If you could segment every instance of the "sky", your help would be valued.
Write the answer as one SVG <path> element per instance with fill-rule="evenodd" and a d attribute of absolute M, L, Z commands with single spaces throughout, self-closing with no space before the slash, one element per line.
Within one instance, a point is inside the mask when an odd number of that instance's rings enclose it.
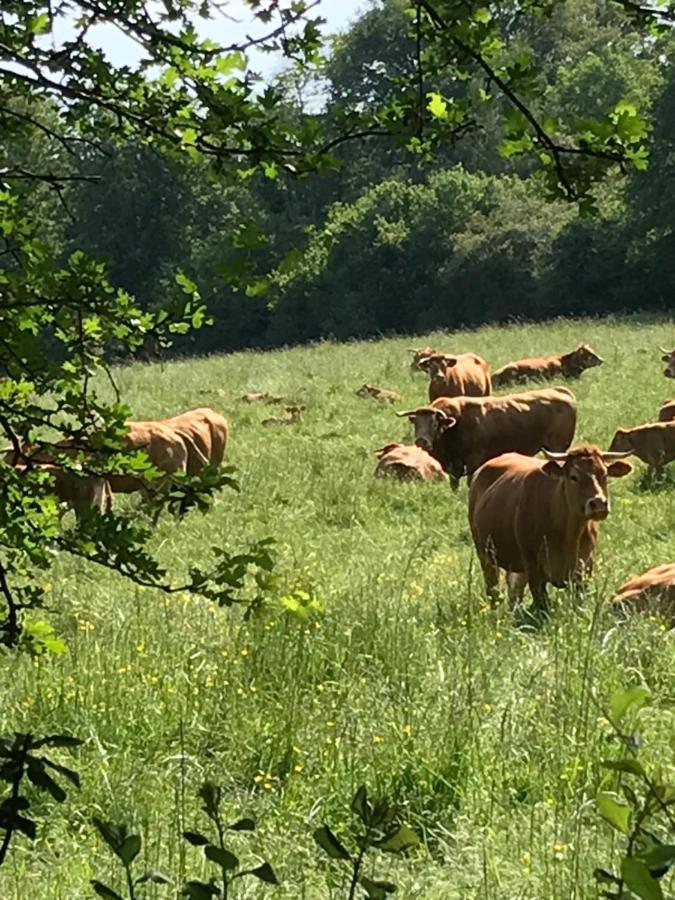
<path fill-rule="evenodd" d="M 251 14 L 250 8 L 241 0 L 229 0 L 226 7 L 227 17 L 218 15 L 209 20 L 198 22 L 199 33 L 223 45 L 229 45 L 250 35 L 257 37 L 274 26 L 262 26 Z M 95 46 L 103 50 L 113 64 L 120 65 L 126 64 L 135 65 L 140 59 L 140 48 L 111 24 L 97 26 L 89 32 L 88 39 Z M 324 33 L 338 31 L 355 19 L 360 11 L 368 6 L 367 0 L 321 0 L 317 7 L 311 10 L 310 15 L 320 14 L 326 21 Z M 281 66 L 281 59 L 274 55 L 252 52 L 251 57 L 252 68 L 264 74 L 274 74 Z M 63 26 L 63 33 L 58 35 L 57 40 L 72 36 L 72 23 Z"/>

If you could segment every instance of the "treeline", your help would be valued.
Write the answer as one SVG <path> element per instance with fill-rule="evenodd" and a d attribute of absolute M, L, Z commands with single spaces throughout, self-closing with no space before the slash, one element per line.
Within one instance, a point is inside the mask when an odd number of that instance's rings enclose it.
<path fill-rule="evenodd" d="M 151 307 L 170 291 L 176 269 L 184 270 L 198 286 L 215 323 L 177 344 L 184 353 L 282 345 L 332 336 L 339 338 L 456 327 L 514 318 L 672 309 L 675 292 L 675 238 L 672 225 L 672 199 L 675 194 L 675 84 L 673 39 L 642 36 L 626 28 L 610 2 L 571 0 L 535 28 L 509 22 L 511 42 L 539 60 L 538 77 L 545 80 L 541 112 L 553 118 L 580 120 L 616 104 L 631 104 L 653 115 L 649 168 L 629 178 L 619 175 L 597 192 L 595 214 L 583 216 L 573 205 L 549 201 L 505 138 L 500 146 L 491 103 L 455 145 L 442 146 L 430 162 L 383 138 L 346 142 L 338 149 L 342 168 L 317 179 L 284 176 L 212 180 L 198 162 L 169 163 L 146 148 L 131 145 L 103 156 L 86 148 L 70 165 L 76 176 L 98 175 L 98 183 L 74 182 L 66 194 L 71 220 L 48 191 L 35 200 L 44 204 L 55 255 L 65 256 L 77 247 L 108 260 L 111 279 Z M 345 106 L 375 107 L 394 93 L 397 75 L 414 66 L 414 45 L 405 35 L 400 1 L 376 2 L 350 30 L 336 38 L 321 88 L 325 117 L 338 121 Z M 297 83 L 282 74 L 278 83 L 288 97 L 288 116 L 301 116 L 303 97 L 316 96 L 318 85 Z M 17 148 L 27 159 L 40 152 L 40 134 L 30 148 Z M 445 96 L 452 97 L 452 84 L 442 86 Z"/>

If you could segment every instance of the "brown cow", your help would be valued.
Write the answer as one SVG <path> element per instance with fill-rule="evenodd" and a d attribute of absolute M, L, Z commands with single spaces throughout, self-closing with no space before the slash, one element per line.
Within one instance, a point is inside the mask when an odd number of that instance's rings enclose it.
<path fill-rule="evenodd" d="M 421 371 L 420 361 L 431 356 L 443 355 L 444 352 L 427 346 L 410 350 L 413 354 L 413 358 L 411 362 L 411 369 Z"/>
<path fill-rule="evenodd" d="M 478 396 L 488 396 L 491 392 L 491 381 L 487 362 L 475 354 L 471 353 L 455 355 L 438 354 L 420 360 L 419 367 L 425 370 L 429 376 L 429 400 L 433 401 L 441 397 Z"/>
<path fill-rule="evenodd" d="M 126 423 L 128 431 L 123 440 L 123 444 L 126 449 L 134 451 L 145 451 L 149 460 L 154 467 L 169 474 L 173 474 L 187 471 L 188 461 L 188 451 L 184 438 L 173 429 L 159 421 L 130 421 Z M 129 493 L 144 489 L 146 485 L 143 480 L 129 475 L 109 474 L 108 479 L 113 493 Z"/>
<path fill-rule="evenodd" d="M 191 475 L 199 473 L 206 465 L 220 465 L 223 459 L 228 435 L 228 423 L 224 417 L 210 408 L 203 407 L 190 410 L 167 419 L 160 420 L 163 424 L 174 430 L 184 440 L 188 453 L 187 474 Z"/>
<path fill-rule="evenodd" d="M 90 509 L 96 509 L 103 513 L 109 510 L 112 504 L 111 489 L 109 483 L 104 477 L 82 474 L 61 467 L 52 463 L 40 462 L 31 462 L 30 466 L 24 463 L 16 464 L 13 468 L 22 473 L 30 469 L 49 473 L 53 479 L 53 492 L 61 503 L 74 510 L 78 520 Z"/>
<path fill-rule="evenodd" d="M 662 354 L 662 361 L 666 363 L 666 367 L 664 370 L 664 376 L 671 378 L 675 378 L 675 349 L 669 351 L 659 346 L 659 350 Z"/>
<path fill-rule="evenodd" d="M 658 418 L 659 422 L 669 422 L 675 420 L 675 398 L 664 402 L 661 407 Z"/>
<path fill-rule="evenodd" d="M 664 465 L 675 459 L 675 422 L 657 422 L 643 425 L 628 429 L 618 428 L 610 446 L 610 450 L 617 451 L 630 451 L 649 466 L 650 470 L 658 473 Z"/>
<path fill-rule="evenodd" d="M 406 445 L 398 443 L 390 443 L 376 451 L 379 460 L 374 473 L 376 477 L 392 476 L 402 479 L 419 479 L 425 481 L 447 480 L 447 476 L 439 462 L 427 452 L 417 445 Z"/>
<path fill-rule="evenodd" d="M 632 472 L 632 466 L 622 458 L 629 454 L 604 452 L 594 446 L 582 446 L 560 454 L 545 453 L 545 461 L 510 452 L 488 461 L 473 476 L 469 496 L 469 524 L 483 571 L 487 594 L 492 600 L 496 597 L 500 568 L 506 571 L 511 601 L 521 600 L 525 584 L 529 585 L 535 612 L 544 612 L 547 604 L 546 585 L 564 586 L 581 580 L 585 562 L 590 559 L 597 534 L 597 527 L 590 531 L 588 526 L 607 517 L 610 508 L 607 489 L 607 477 L 622 477 Z"/>
<path fill-rule="evenodd" d="M 511 362 L 496 370 L 492 375 L 492 386 L 501 386 L 533 380 L 550 380 L 558 377 L 571 378 L 578 378 L 584 370 L 601 365 L 603 360 L 587 343 L 581 342 L 577 348 L 569 353 L 557 356 L 526 358 Z"/>
<path fill-rule="evenodd" d="M 375 384 L 365 383 L 356 391 L 356 395 L 363 398 L 371 397 L 378 400 L 383 400 L 389 402 L 396 402 L 402 398 L 399 393 L 391 389 L 382 388 Z"/>
<path fill-rule="evenodd" d="M 618 589 L 617 593 L 610 601 L 624 617 L 632 610 L 642 612 L 657 612 L 663 614 L 675 623 L 675 563 L 666 563 L 652 568 L 640 575 L 628 580 Z"/>
<path fill-rule="evenodd" d="M 460 478 L 465 474 L 469 476 L 487 460 L 510 451 L 532 456 L 543 448 L 553 451 L 565 451 L 573 441 L 576 424 L 576 405 L 574 396 L 568 389 L 560 387 L 496 397 L 468 398 L 440 398 L 428 406 L 398 413 L 397 416 L 407 416 L 415 425 L 415 443 L 430 452 L 450 475 L 451 485 L 456 488 Z"/>

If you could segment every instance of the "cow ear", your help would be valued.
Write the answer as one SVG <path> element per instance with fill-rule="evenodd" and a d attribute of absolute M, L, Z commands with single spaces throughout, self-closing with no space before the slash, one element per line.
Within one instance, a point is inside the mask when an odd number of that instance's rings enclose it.
<path fill-rule="evenodd" d="M 670 360 L 670 355 L 664 354 L 661 358 L 663 362 L 669 362 Z"/>
<path fill-rule="evenodd" d="M 562 476 L 564 470 L 564 466 L 553 460 L 548 460 L 542 468 L 543 472 L 550 477 L 558 477 Z"/>
<path fill-rule="evenodd" d="M 456 356 L 444 356 L 444 362 L 445 366 L 449 368 L 453 367 L 457 365 L 458 360 Z"/>
<path fill-rule="evenodd" d="M 619 460 L 610 464 L 607 468 L 607 474 L 611 477 L 624 477 L 634 470 L 632 464 L 624 460 Z"/>

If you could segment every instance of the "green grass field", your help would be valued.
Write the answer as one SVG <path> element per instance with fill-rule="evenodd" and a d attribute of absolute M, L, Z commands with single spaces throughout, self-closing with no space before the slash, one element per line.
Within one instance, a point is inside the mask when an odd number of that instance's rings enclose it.
<path fill-rule="evenodd" d="M 431 900 L 566 900 L 597 897 L 592 869 L 613 864 L 619 845 L 593 808 L 602 758 L 612 751 L 601 705 L 617 687 L 643 681 L 654 693 L 654 703 L 639 714 L 645 761 L 673 764 L 674 633 L 655 617 L 618 624 L 603 602 L 630 575 L 675 558 L 675 482 L 646 489 L 640 461 L 633 476 L 611 483 L 612 513 L 602 527 L 593 581 L 581 607 L 552 590 L 552 620 L 536 636 L 517 629 L 509 608 L 487 609 L 468 530 L 465 483 L 455 496 L 447 486 L 374 480 L 375 448 L 409 436 L 409 425 L 393 412 L 426 400 L 426 377 L 410 372 L 407 348 L 426 343 L 457 351 L 475 350 L 496 366 L 521 355 L 564 351 L 587 339 L 606 361 L 571 385 L 579 404 L 578 438 L 608 446 L 616 426 L 655 420 L 660 405 L 675 389 L 663 376 L 656 344 L 673 344 L 671 323 L 566 321 L 545 325 L 480 329 L 475 332 L 249 353 L 119 369 L 116 375 L 135 417 L 159 417 L 204 404 L 224 413 L 232 425 L 227 458 L 237 469 L 242 492 L 223 491 L 208 514 L 160 520 L 153 545 L 177 580 L 192 562 L 206 563 L 212 545 L 236 550 L 261 537 L 275 538 L 281 596 L 299 587 L 321 601 L 323 613 L 301 622 L 275 598 L 250 620 L 187 595 L 162 596 L 82 562 L 58 558 L 49 576 L 51 606 L 45 615 L 68 642 L 68 654 L 54 658 L 2 655 L 1 731 L 70 732 L 86 740 L 72 763 L 83 779 L 61 807 L 38 797 L 42 820 L 35 847 L 18 838 L 0 875 L 2 900 L 66 900 L 94 896 L 88 881 L 94 876 L 123 889 L 119 872 L 91 826 L 91 815 L 128 822 L 145 837 L 139 868 L 159 868 L 173 878 L 173 888 L 148 888 L 145 897 L 176 897 L 183 879 L 205 875 L 201 853 L 180 838 L 180 831 L 202 824 L 196 790 L 206 777 L 224 785 L 231 815 L 258 818 L 259 834 L 233 840 L 245 861 L 256 861 L 255 848 L 274 865 L 283 883 L 278 889 L 242 884 L 238 897 L 346 898 L 339 870 L 317 849 L 310 832 L 325 820 L 340 833 L 350 821 L 350 798 L 360 782 L 395 799 L 426 845 L 406 859 L 377 856 L 374 872 L 399 884 L 398 897 Z M 238 399 L 248 390 L 267 390 L 307 404 L 300 425 L 265 429 L 260 422 L 278 409 Z M 404 398 L 396 408 L 354 396 L 364 380 L 398 389 Z"/>

